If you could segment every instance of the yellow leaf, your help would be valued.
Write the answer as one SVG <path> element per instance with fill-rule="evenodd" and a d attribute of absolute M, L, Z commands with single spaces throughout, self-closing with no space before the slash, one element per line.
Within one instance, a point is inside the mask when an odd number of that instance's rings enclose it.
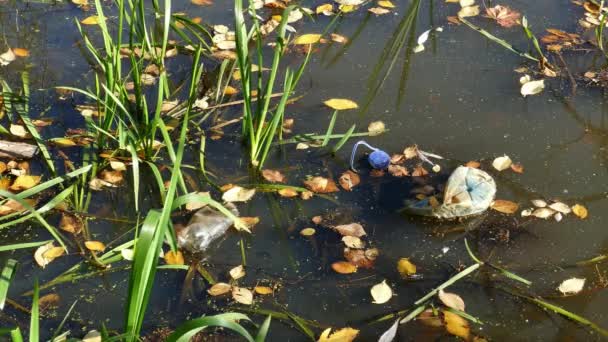
<path fill-rule="evenodd" d="M 175 251 L 169 251 L 165 253 L 164 258 L 165 262 L 169 265 L 184 265 L 185 263 L 184 258 L 182 252 L 178 250 L 179 251 L 173 252 Z"/>
<path fill-rule="evenodd" d="M 243 265 L 240 265 L 233 268 L 229 271 L 229 273 L 232 279 L 237 280 L 245 276 L 246 274 Z"/>
<path fill-rule="evenodd" d="M 315 9 L 316 14 L 323 14 L 327 15 L 332 13 L 333 11 L 333 5 L 328 3 L 324 4 L 323 4 L 316 7 L 316 11 Z"/>
<path fill-rule="evenodd" d="M 273 289 L 269 287 L 265 286 L 256 286 L 254 289 L 254 290 L 257 294 L 264 295 L 268 295 L 273 293 Z"/>
<path fill-rule="evenodd" d="M 510 201 L 497 199 L 499 200 L 495 200 L 491 206 L 491 208 L 502 213 L 509 214 L 511 214 L 516 213 L 519 207 L 517 203 Z"/>
<path fill-rule="evenodd" d="M 76 146 L 76 143 L 72 140 L 68 138 L 57 138 L 52 140 L 52 142 L 56 145 L 62 147 L 67 147 Z"/>
<path fill-rule="evenodd" d="M 238 90 L 235 88 L 229 85 L 228 84 L 224 90 L 224 95 L 231 96 L 229 95 L 234 95 L 238 93 Z"/>
<path fill-rule="evenodd" d="M 232 287 L 232 286 L 226 283 L 216 283 L 210 288 L 206 291 L 212 296 L 217 296 L 225 294 L 231 291 Z"/>
<path fill-rule="evenodd" d="M 329 107 L 336 110 L 343 110 L 354 109 L 358 108 L 358 104 L 353 101 L 348 99 L 333 98 L 328 100 L 324 101 L 324 104 Z"/>
<path fill-rule="evenodd" d="M 583 206 L 579 204 L 577 204 L 572 207 L 572 209 L 573 213 L 577 216 L 582 219 L 585 219 L 588 215 L 588 210 Z"/>
<path fill-rule="evenodd" d="M 328 328 L 323 331 L 320 336 L 318 342 L 350 342 L 354 340 L 357 336 L 359 332 L 359 330 L 348 327 L 338 330 L 333 333 L 331 333 L 332 328 Z"/>
<path fill-rule="evenodd" d="M 233 299 L 237 302 L 245 305 L 249 305 L 253 304 L 253 293 L 248 289 L 246 288 L 234 287 L 232 289 L 232 295 Z"/>
<path fill-rule="evenodd" d="M 395 6 L 391 1 L 385 0 L 380 0 L 382 1 L 378 1 L 378 5 L 385 8 L 394 8 Z"/>
<path fill-rule="evenodd" d="M 347 13 L 355 11 L 357 8 L 357 6 L 351 5 L 340 5 L 339 8 L 343 13 Z"/>
<path fill-rule="evenodd" d="M 65 249 L 62 247 L 56 246 L 58 247 L 53 247 L 44 252 L 42 255 L 45 259 L 47 259 L 51 260 L 56 258 L 64 254 L 65 253 Z"/>
<path fill-rule="evenodd" d="M 303 45 L 318 43 L 321 37 L 321 34 L 305 34 L 295 38 L 293 43 L 297 45 Z"/>
<path fill-rule="evenodd" d="M 105 249 L 105 244 L 99 241 L 85 241 L 85 246 L 88 250 L 95 251 L 104 251 Z"/>
<path fill-rule="evenodd" d="M 23 48 L 13 48 L 13 53 L 18 57 L 25 57 L 29 56 L 29 52 L 27 49 Z"/>
<path fill-rule="evenodd" d="M 402 277 L 406 277 L 415 274 L 417 270 L 416 265 L 415 265 L 407 258 L 400 258 L 397 264 L 397 269 L 399 273 L 400 273 Z"/>
<path fill-rule="evenodd" d="M 15 179 L 13 183 L 10 187 L 10 190 L 15 191 L 20 191 L 24 190 L 29 189 L 36 185 L 40 182 L 40 176 L 24 175 L 20 175 Z"/>
<path fill-rule="evenodd" d="M 460 316 L 454 313 L 444 310 L 443 310 L 445 325 L 446 323 L 446 330 L 451 334 L 462 338 L 466 340 L 470 339 L 469 338 L 470 332 L 469 326 L 467 321 Z"/>
<path fill-rule="evenodd" d="M 79 234 L 82 229 L 84 225 L 81 219 L 75 215 L 64 212 L 62 215 L 60 222 L 60 228 L 65 231 L 69 232 L 73 234 Z"/>
<path fill-rule="evenodd" d="M 299 232 L 303 236 L 311 236 L 315 234 L 316 230 L 313 228 L 305 228 Z"/>
<path fill-rule="evenodd" d="M 99 23 L 100 22 L 100 18 L 98 16 L 94 15 L 95 16 L 90 16 L 82 20 L 81 23 L 85 25 L 95 25 Z"/>
<path fill-rule="evenodd" d="M 331 266 L 334 271 L 341 274 L 349 274 L 357 272 L 357 266 L 349 262 L 345 261 L 340 261 L 332 264 Z"/>

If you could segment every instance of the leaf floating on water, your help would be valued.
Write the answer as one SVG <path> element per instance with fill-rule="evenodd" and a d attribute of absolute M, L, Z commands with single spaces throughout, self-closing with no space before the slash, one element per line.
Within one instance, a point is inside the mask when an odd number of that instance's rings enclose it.
<path fill-rule="evenodd" d="M 255 189 L 246 189 L 239 186 L 235 186 L 223 193 L 222 198 L 225 202 L 246 202 L 252 198 L 255 194 Z"/>
<path fill-rule="evenodd" d="M 507 155 L 503 155 L 505 156 L 495 158 L 492 164 L 492 165 L 496 170 L 501 171 L 502 171 L 507 169 L 511 167 L 512 161 Z"/>
<path fill-rule="evenodd" d="M 343 236 L 350 236 L 359 237 L 359 238 L 365 235 L 366 235 L 366 233 L 362 225 L 358 223 L 351 223 L 349 224 L 339 225 L 332 228 L 335 230 Z"/>
<path fill-rule="evenodd" d="M 579 204 L 575 204 L 572 208 L 572 212 L 578 217 L 582 219 L 585 219 L 588 215 L 588 210 L 583 206 Z"/>
<path fill-rule="evenodd" d="M 217 283 L 212 286 L 206 291 L 212 296 L 218 296 L 226 294 L 230 292 L 232 288 L 233 287 L 229 284 L 225 283 Z"/>
<path fill-rule="evenodd" d="M 16 56 L 11 48 L 8 48 L 8 50 L 0 55 L 0 66 L 5 66 L 9 64 L 15 60 L 16 58 Z"/>
<path fill-rule="evenodd" d="M 465 304 L 463 300 L 459 295 L 452 293 L 443 291 L 443 289 L 442 289 L 438 292 L 438 296 L 442 303 L 448 307 L 454 309 L 461 311 L 465 311 Z"/>
<path fill-rule="evenodd" d="M 362 4 L 367 0 L 335 0 L 335 2 L 341 5 L 352 6 L 357 6 Z"/>
<path fill-rule="evenodd" d="M 84 336 L 81 342 L 102 342 L 102 337 L 100 333 L 96 330 L 91 330 Z"/>
<path fill-rule="evenodd" d="M 120 251 L 123 258 L 124 259 L 128 261 L 132 261 L 134 256 L 134 250 L 132 249 L 125 248 Z"/>
<path fill-rule="evenodd" d="M 389 165 L 388 170 L 389 174 L 390 174 L 395 177 L 402 177 L 409 176 L 409 172 L 407 168 L 402 165 Z"/>
<path fill-rule="evenodd" d="M 343 328 L 332 333 L 331 332 L 332 328 L 328 328 L 323 331 L 320 336 L 317 342 L 352 342 L 356 338 L 359 333 L 359 330 L 348 327 L 347 328 Z"/>
<path fill-rule="evenodd" d="M 348 42 L 348 38 L 342 35 L 334 33 L 331 33 L 330 36 L 332 41 L 336 42 L 337 43 L 344 44 Z"/>
<path fill-rule="evenodd" d="M 293 42 L 296 45 L 305 45 L 318 43 L 321 38 L 321 34 L 305 34 L 295 38 Z"/>
<path fill-rule="evenodd" d="M 29 189 L 33 187 L 39 183 L 41 178 L 40 176 L 26 175 L 20 175 L 15 179 L 13 183 L 10 187 L 9 189 L 16 192 L 25 190 Z"/>
<path fill-rule="evenodd" d="M 563 218 L 563 217 L 562 213 L 558 212 L 554 215 L 554 220 L 555 218 L 556 222 L 560 222 Z"/>
<path fill-rule="evenodd" d="M 326 178 L 318 176 L 312 178 L 305 181 L 304 182 L 305 187 L 311 191 L 318 193 L 329 193 L 338 192 L 339 190 L 335 182 L 331 179 Z"/>
<path fill-rule="evenodd" d="M 101 180 L 114 185 L 121 183 L 123 180 L 123 174 L 121 171 L 111 170 L 103 170 L 100 174 L 100 176 Z"/>
<path fill-rule="evenodd" d="M 554 215 L 555 211 L 553 209 L 547 208 L 538 208 L 532 212 L 532 216 L 543 219 L 546 219 Z"/>
<path fill-rule="evenodd" d="M 386 130 L 385 124 L 381 121 L 374 121 L 368 125 L 368 131 L 370 136 L 376 136 L 381 134 L 385 132 Z"/>
<path fill-rule="evenodd" d="M 341 239 L 347 247 L 357 249 L 361 249 L 365 247 L 364 243 L 360 238 L 352 236 L 345 236 Z"/>
<path fill-rule="evenodd" d="M 78 217 L 72 214 L 64 212 L 61 217 L 59 227 L 63 230 L 73 234 L 78 234 L 83 230 L 84 224 L 82 220 Z"/>
<path fill-rule="evenodd" d="M 249 289 L 245 288 L 237 287 L 233 287 L 232 290 L 232 296 L 235 301 L 242 304 L 247 305 L 252 305 L 253 303 L 253 294 Z"/>
<path fill-rule="evenodd" d="M 270 182 L 275 183 L 285 183 L 286 179 L 286 178 L 281 172 L 276 170 L 264 169 L 263 171 L 262 169 L 262 174 L 263 178 Z"/>
<path fill-rule="evenodd" d="M 30 51 L 24 48 L 13 48 L 12 50 L 15 55 L 15 56 L 20 57 L 28 57 L 30 53 L 28 52 Z"/>
<path fill-rule="evenodd" d="M 331 266 L 334 271 L 341 274 L 349 274 L 357 272 L 357 266 L 349 262 L 345 261 L 337 261 L 339 262 L 334 262 Z"/>
<path fill-rule="evenodd" d="M 380 7 L 373 7 L 368 9 L 369 12 L 374 14 L 377 16 L 387 14 L 391 12 L 388 9 Z"/>
<path fill-rule="evenodd" d="M 556 202 L 549 205 L 549 209 L 550 208 L 558 212 L 566 215 L 570 213 L 572 211 L 570 207 L 564 203 L 560 202 Z"/>
<path fill-rule="evenodd" d="M 311 236 L 315 234 L 316 232 L 317 231 L 313 228 L 308 227 L 310 228 L 305 228 L 299 232 L 303 236 Z"/>
<path fill-rule="evenodd" d="M 298 196 L 298 192 L 295 189 L 291 188 L 283 188 L 277 191 L 277 192 L 281 197 L 290 198 L 296 197 Z"/>
<path fill-rule="evenodd" d="M 522 174 L 524 171 L 524 166 L 518 163 L 513 163 L 511 166 L 511 170 L 517 173 Z"/>
<path fill-rule="evenodd" d="M 93 241 L 89 240 L 91 241 L 85 241 L 84 243 L 86 248 L 91 251 L 104 251 L 106 247 L 104 243 L 99 241 Z"/>
<path fill-rule="evenodd" d="M 511 201 L 505 200 L 495 200 L 492 205 L 491 208 L 502 213 L 509 214 L 514 214 L 519 209 L 519 205 L 516 203 Z"/>
<path fill-rule="evenodd" d="M 541 208 L 547 207 L 547 202 L 541 199 L 533 199 L 535 200 L 531 200 L 532 204 L 536 207 Z"/>
<path fill-rule="evenodd" d="M 10 124 L 9 130 L 11 134 L 17 137 L 25 139 L 33 137 L 31 135 L 26 129 L 23 125 L 14 124 Z"/>
<path fill-rule="evenodd" d="M 310 191 L 304 191 L 302 192 L 301 192 L 300 196 L 302 200 L 307 200 L 311 199 L 314 195 L 314 193 Z"/>
<path fill-rule="evenodd" d="M 358 107 L 357 103 L 349 99 L 339 98 L 333 98 L 325 101 L 324 100 L 324 104 L 329 107 L 336 110 L 342 110 L 357 109 Z"/>
<path fill-rule="evenodd" d="M 446 330 L 451 334 L 462 338 L 468 340 L 470 336 L 470 330 L 468 322 L 460 316 L 454 313 L 450 312 L 446 310 L 443 310 L 444 321 L 446 326 Z"/>
<path fill-rule="evenodd" d="M 184 265 L 185 263 L 184 257 L 181 251 L 173 251 L 171 250 L 164 254 L 164 258 L 165 262 L 169 265 Z"/>
<path fill-rule="evenodd" d="M 562 282 L 558 288 L 558 292 L 559 291 L 564 294 L 575 294 L 581 291 L 584 287 L 586 280 L 585 278 L 571 278 Z"/>
<path fill-rule="evenodd" d="M 410 258 L 400 258 L 398 262 L 397 263 L 397 269 L 401 276 L 405 278 L 406 278 L 412 275 L 416 274 L 417 270 L 416 265 L 412 263 L 409 259 Z"/>
<path fill-rule="evenodd" d="M 100 20 L 100 19 L 97 15 L 93 15 L 86 18 L 81 21 L 81 24 L 86 25 L 95 25 L 99 24 Z"/>
<path fill-rule="evenodd" d="M 385 280 L 380 283 L 373 286 L 370 290 L 371 295 L 373 299 L 372 303 L 377 304 L 383 304 L 387 302 L 392 298 L 393 294 L 392 290 Z"/>
<path fill-rule="evenodd" d="M 522 85 L 520 91 L 521 95 L 525 97 L 529 95 L 535 95 L 541 93 L 544 89 L 545 87 L 544 80 L 538 80 L 534 81 L 530 81 Z"/>
<path fill-rule="evenodd" d="M 472 5 L 474 6 L 470 6 L 462 7 L 458 14 L 457 14 L 459 18 L 469 17 L 473 17 L 479 15 L 480 13 L 479 5 Z"/>
<path fill-rule="evenodd" d="M 213 4 L 213 0 L 191 0 L 191 3 L 196 5 L 203 6 L 208 6 Z"/>
<path fill-rule="evenodd" d="M 391 1 L 387 0 L 381 0 L 377 2 L 378 5 L 385 8 L 395 8 L 395 6 Z"/>
<path fill-rule="evenodd" d="M 379 339 L 378 342 L 393 342 L 396 337 L 398 329 L 400 319 L 397 319 L 391 326 L 391 327 L 382 334 Z"/>
<path fill-rule="evenodd" d="M 255 286 L 254 288 L 254 292 L 260 295 L 269 295 L 274 293 L 272 292 L 274 292 L 272 288 L 265 286 Z"/>
<path fill-rule="evenodd" d="M 350 170 L 348 170 L 341 175 L 339 179 L 339 183 L 344 190 L 348 191 L 352 191 L 352 189 L 360 183 L 360 179 L 359 175 Z"/>
<path fill-rule="evenodd" d="M 488 17 L 495 20 L 500 26 L 508 28 L 519 24 L 520 22 L 521 14 L 518 12 L 513 10 L 507 6 L 497 5 L 491 8 L 486 8 L 486 13 Z"/>
<path fill-rule="evenodd" d="M 229 271 L 229 273 L 232 279 L 237 280 L 245 276 L 246 273 L 245 272 L 243 265 L 240 265 L 233 268 Z"/>
<path fill-rule="evenodd" d="M 45 268 L 45 266 L 49 264 L 53 259 L 50 259 L 43 256 L 46 252 L 55 247 L 53 242 L 50 242 L 46 244 L 37 248 L 34 254 L 34 258 L 36 262 L 40 267 Z"/>
<path fill-rule="evenodd" d="M 360 268 L 370 269 L 373 268 L 375 261 L 379 253 L 376 248 L 365 250 L 353 248 L 345 248 L 343 253 L 346 260 L 357 267 Z"/>
<path fill-rule="evenodd" d="M 414 169 L 411 175 L 414 177 L 420 177 L 428 175 L 429 172 L 420 164 L 414 168 Z"/>
<path fill-rule="evenodd" d="M 521 215 L 523 217 L 528 217 L 532 215 L 533 210 L 531 209 L 524 209 L 526 210 L 522 210 Z"/>
<path fill-rule="evenodd" d="M 457 2 L 459 3 L 461 7 L 466 7 L 471 6 L 475 4 L 475 0 L 453 0 L 453 2 Z"/>
<path fill-rule="evenodd" d="M 327 3 L 317 6 L 315 10 L 316 14 L 322 14 L 328 16 L 333 15 L 333 5 L 329 3 Z"/>

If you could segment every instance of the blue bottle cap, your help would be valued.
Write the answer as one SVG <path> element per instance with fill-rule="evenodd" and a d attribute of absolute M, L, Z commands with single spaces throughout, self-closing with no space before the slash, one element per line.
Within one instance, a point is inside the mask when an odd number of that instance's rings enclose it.
<path fill-rule="evenodd" d="M 371 166 L 375 169 L 387 169 L 390 163 L 390 156 L 385 152 L 381 150 L 375 150 L 368 156 L 368 160 Z"/>

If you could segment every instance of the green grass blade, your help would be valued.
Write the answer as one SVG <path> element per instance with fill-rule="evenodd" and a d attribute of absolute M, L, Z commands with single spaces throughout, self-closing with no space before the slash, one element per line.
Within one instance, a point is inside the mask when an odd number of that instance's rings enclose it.
<path fill-rule="evenodd" d="M 338 110 L 335 110 L 332 116 L 326 132 L 325 136 L 321 145 L 322 147 L 327 146 L 328 143 L 330 139 L 330 137 L 333 132 L 333 131 L 338 114 Z"/>
<path fill-rule="evenodd" d="M 186 322 L 178 327 L 167 339 L 166 342 L 189 342 L 191 337 L 195 335 L 198 332 L 208 327 L 223 327 L 236 332 L 245 339 L 250 342 L 254 342 L 253 337 L 241 325 L 236 322 L 236 320 L 249 320 L 249 318 L 243 314 L 231 313 L 226 313 L 213 316 L 209 316 L 191 320 Z"/>
<path fill-rule="evenodd" d="M 0 310 L 4 309 L 5 302 L 7 298 L 8 292 L 9 287 L 14 277 L 16 271 L 17 261 L 13 259 L 8 259 L 1 273 L 0 284 Z"/>
<path fill-rule="evenodd" d="M 39 280 L 35 279 L 33 296 L 32 303 L 30 323 L 29 334 L 29 342 L 39 342 L 40 331 L 39 328 L 39 288 L 38 281 Z"/>
<path fill-rule="evenodd" d="M 19 249 L 32 248 L 42 246 L 54 240 L 47 240 L 45 241 L 36 242 L 24 243 L 15 244 L 0 246 L 0 252 L 11 251 Z"/>
<path fill-rule="evenodd" d="M 446 281 L 433 290 L 428 293 L 424 296 L 416 301 L 414 304 L 419 305 L 435 295 L 441 290 L 444 289 L 470 274 L 478 269 L 482 265 L 479 263 L 475 263 L 457 274 Z"/>
<path fill-rule="evenodd" d="M 356 126 L 354 123 L 350 128 L 344 135 L 336 144 L 332 150 L 333 153 L 335 153 L 352 137 Z"/>
<path fill-rule="evenodd" d="M 255 342 L 263 342 L 266 340 L 271 321 L 272 317 L 271 315 L 268 315 L 262 325 L 259 329 L 258 333 L 255 338 Z"/>

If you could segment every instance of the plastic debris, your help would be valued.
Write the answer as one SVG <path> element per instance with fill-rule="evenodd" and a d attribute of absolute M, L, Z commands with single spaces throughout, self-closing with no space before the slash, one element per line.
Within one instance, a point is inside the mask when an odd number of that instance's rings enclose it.
<path fill-rule="evenodd" d="M 187 225 L 177 233 L 177 238 L 179 247 L 194 253 L 204 252 L 211 244 L 211 243 L 224 236 L 226 232 L 235 222 L 216 209 L 209 206 L 205 206 L 197 211 L 192 217 Z M 235 216 L 239 215 L 238 211 L 232 203 L 224 204 Z"/>

